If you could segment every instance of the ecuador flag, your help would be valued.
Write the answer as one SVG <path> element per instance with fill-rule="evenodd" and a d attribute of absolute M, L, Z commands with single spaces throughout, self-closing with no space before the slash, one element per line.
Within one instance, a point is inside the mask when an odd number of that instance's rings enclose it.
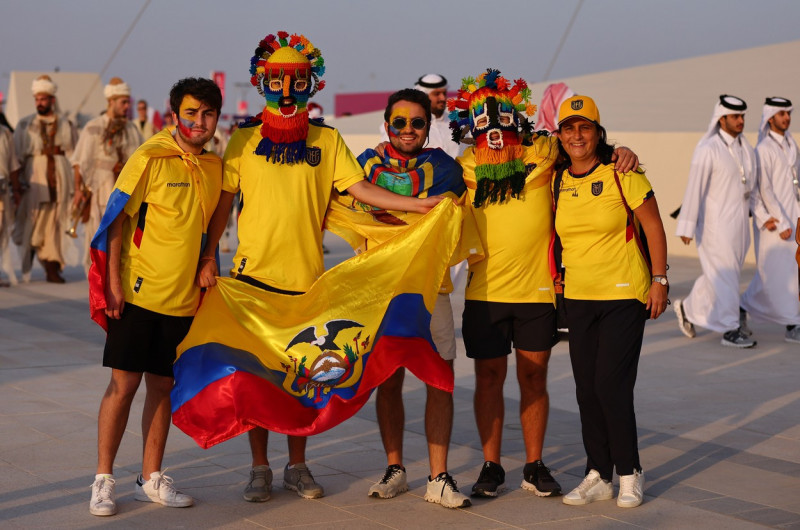
<path fill-rule="evenodd" d="M 430 333 L 430 320 L 437 293 L 453 253 L 457 251 L 464 208 L 446 199 L 410 228 L 383 244 L 346 261 L 323 274 L 305 294 L 294 296 L 268 292 L 235 279 L 218 278 L 217 286 L 208 290 L 186 339 L 180 344 L 174 370 L 176 382 L 172 394 L 173 422 L 205 449 L 256 427 L 293 435 L 310 435 L 327 430 L 355 414 L 369 398 L 372 390 L 386 380 L 399 366 L 408 367 L 420 380 L 446 391 L 453 391 L 453 374 L 446 362 L 436 353 Z"/>

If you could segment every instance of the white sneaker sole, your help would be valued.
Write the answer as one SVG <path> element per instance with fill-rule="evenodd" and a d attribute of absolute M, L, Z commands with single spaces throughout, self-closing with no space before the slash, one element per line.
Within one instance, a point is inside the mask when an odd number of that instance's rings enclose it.
<path fill-rule="evenodd" d="M 307 493 L 304 491 L 302 491 L 297 487 L 291 484 L 284 482 L 283 484 L 285 489 L 297 492 L 298 497 L 299 496 L 306 499 L 312 499 L 321 498 L 324 496 L 324 492 L 311 493 Z"/>
<path fill-rule="evenodd" d="M 721 345 L 728 347 L 731 347 L 741 349 L 747 349 L 755 347 L 757 344 L 756 340 L 748 344 L 739 344 L 728 341 L 724 339 L 721 339 Z"/>
<path fill-rule="evenodd" d="M 408 484 L 397 489 L 392 493 L 385 494 L 381 491 L 370 489 L 368 496 L 372 498 L 390 499 L 408 491 Z"/>
<path fill-rule="evenodd" d="M 116 506 L 112 507 L 114 508 L 108 509 L 104 509 L 94 508 L 90 507 L 89 511 L 91 515 L 98 516 L 112 516 L 116 514 L 117 510 Z"/>
<path fill-rule="evenodd" d="M 567 505 L 580 506 L 588 504 L 599 501 L 611 500 L 614 496 L 612 491 L 607 494 L 591 496 L 585 498 L 581 498 L 575 499 L 565 496 L 562 498 L 562 502 Z"/>
<path fill-rule="evenodd" d="M 537 489 L 535 485 L 523 479 L 521 486 L 522 489 L 533 492 L 536 496 L 540 497 L 544 497 L 555 496 L 559 495 L 561 492 L 560 490 L 549 492 L 544 492 Z"/>
<path fill-rule="evenodd" d="M 638 499 L 637 501 L 623 501 L 619 499 L 617 499 L 617 506 L 621 508 L 633 508 L 637 507 L 641 505 L 643 501 L 642 499 Z"/>
<path fill-rule="evenodd" d="M 460 504 L 445 502 L 440 498 L 436 498 L 435 496 L 429 496 L 427 492 L 424 496 L 424 500 L 430 503 L 440 504 L 442 507 L 453 509 L 471 507 L 471 502 L 468 498 L 464 498 Z"/>
<path fill-rule="evenodd" d="M 165 501 L 159 498 L 153 498 L 149 496 L 143 491 L 135 491 L 135 500 L 143 502 L 151 502 L 159 504 L 168 507 L 180 508 L 191 507 L 194 503 L 193 498 L 186 502 Z"/>
<path fill-rule="evenodd" d="M 696 332 L 693 327 L 687 329 L 687 324 L 692 325 L 686 320 L 683 307 L 683 303 L 680 299 L 675 301 L 674 309 L 679 325 L 679 329 L 686 337 L 691 338 L 696 338 Z"/>

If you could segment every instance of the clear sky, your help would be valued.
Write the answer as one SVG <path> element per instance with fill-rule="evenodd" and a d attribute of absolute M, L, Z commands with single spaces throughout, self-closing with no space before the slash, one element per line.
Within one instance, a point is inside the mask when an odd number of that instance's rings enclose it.
<path fill-rule="evenodd" d="M 453 89 L 463 76 L 476 75 L 491 66 L 511 78 L 521 77 L 532 83 L 542 81 L 577 6 L 581 7 L 548 78 L 560 78 L 800 39 L 800 2 L 791 0 L 539 0 L 307 0 L 295 2 L 268 0 L 152 0 L 103 77 L 104 84 L 113 76 L 120 76 L 132 87 L 134 98 L 145 98 L 160 109 L 174 80 L 188 76 L 208 76 L 211 69 L 227 72 L 225 112 L 233 112 L 237 98 L 246 93 L 252 113 L 263 106 L 254 88 L 237 89 L 233 83 L 249 82 L 249 60 L 260 38 L 280 30 L 304 34 L 321 50 L 326 62 L 326 88 L 313 99 L 333 113 L 333 95 L 338 92 L 385 91 L 411 86 L 423 73 L 437 72 L 447 76 Z M 0 90 L 6 94 L 11 70 L 100 72 L 147 0 L 0 0 L 2 27 L 0 34 Z M 533 94 L 537 103 L 542 94 Z"/>

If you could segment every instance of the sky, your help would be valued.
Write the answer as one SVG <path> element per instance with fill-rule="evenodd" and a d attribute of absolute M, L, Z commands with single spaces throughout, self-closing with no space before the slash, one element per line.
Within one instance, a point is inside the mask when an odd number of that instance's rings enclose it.
<path fill-rule="evenodd" d="M 249 82 L 249 61 L 260 38 L 280 30 L 303 34 L 321 50 L 326 63 L 326 88 L 313 98 L 332 114 L 334 93 L 395 90 L 412 85 L 424 73 L 437 72 L 450 79 L 450 89 L 457 88 L 462 77 L 475 76 L 489 67 L 500 69 L 505 76 L 540 83 L 552 62 L 550 80 L 789 41 L 800 40 L 800 2 L 793 0 L 500 0 L 306 0 L 302 2 L 229 0 L 0 0 L 4 28 L 0 32 L 0 91 L 7 93 L 11 70 L 100 72 L 104 85 L 113 76 L 122 77 L 131 87 L 134 99 L 145 98 L 154 106 L 162 109 L 172 83 L 186 76 L 208 76 L 213 69 L 227 73 L 225 112 L 234 112 L 237 98 L 245 97 L 254 113 L 264 104 Z M 106 70 L 102 71 L 141 11 L 142 15 Z M 577 9 L 574 23 L 565 39 L 565 32 Z M 537 104 L 542 94 L 533 94 Z"/>

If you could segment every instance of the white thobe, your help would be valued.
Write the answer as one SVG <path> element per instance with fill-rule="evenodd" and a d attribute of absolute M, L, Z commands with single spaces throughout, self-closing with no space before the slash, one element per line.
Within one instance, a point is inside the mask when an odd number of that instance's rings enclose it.
<path fill-rule="evenodd" d="M 111 144 L 104 142 L 103 137 L 111 119 L 105 114 L 88 122 L 81 132 L 70 161 L 73 166 L 78 166 L 85 185 L 92 190 L 90 217 L 84 227 L 84 254 L 83 265 L 87 275 L 91 263 L 89 249 L 91 240 L 99 226 L 99 222 L 105 212 L 106 204 L 116 182 L 116 176 L 113 171 L 116 164 L 120 162 L 125 163 L 132 154 L 144 141 L 137 125 L 128 120 L 124 127 L 114 138 Z"/>
<path fill-rule="evenodd" d="M 10 175 L 20 167 L 14 151 L 13 137 L 11 131 L 4 126 L 0 125 L 0 263 L 12 284 L 16 284 L 16 278 L 8 249 L 8 243 L 10 236 L 10 231 L 14 217 L 14 208 L 11 191 Z"/>
<path fill-rule="evenodd" d="M 742 265 L 750 242 L 748 220 L 753 191 L 756 183 L 756 158 L 753 150 L 741 134 L 735 138 L 721 130 L 717 133 L 701 141 L 695 150 L 675 235 L 695 238 L 703 274 L 696 281 L 684 304 L 685 316 L 692 323 L 717 332 L 723 332 L 739 328 L 739 282 Z"/>
<path fill-rule="evenodd" d="M 795 233 L 797 220 L 800 215 L 799 191 L 795 182 L 800 169 L 797 144 L 782 135 L 770 131 L 756 147 L 759 173 L 758 192 L 754 206 L 753 228 L 757 267 L 756 274 L 741 299 L 741 305 L 753 319 L 783 325 L 800 325 L 800 302 L 798 298 L 798 268 L 795 259 L 796 248 Z M 764 223 L 771 218 L 778 219 L 777 227 L 773 232 L 764 228 Z M 779 234 L 788 229 L 792 231 L 788 240 L 781 239 Z"/>

